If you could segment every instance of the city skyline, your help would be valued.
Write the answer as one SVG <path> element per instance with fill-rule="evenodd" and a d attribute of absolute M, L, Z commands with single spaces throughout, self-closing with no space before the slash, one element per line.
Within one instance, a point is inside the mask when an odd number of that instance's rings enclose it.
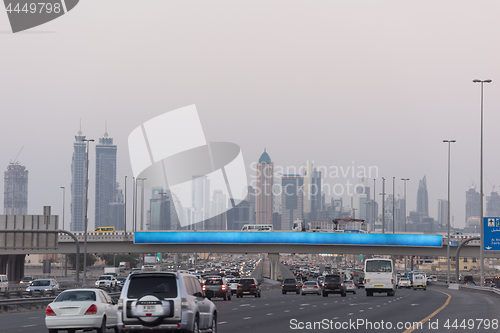
<path fill-rule="evenodd" d="M 108 7 L 101 10 L 90 30 L 86 18 L 91 17 L 97 2 L 90 0 L 69 15 L 23 33 L 2 35 L 3 103 L 4 114 L 15 114 L 1 134 L 0 165 L 6 166 L 24 145 L 21 161 L 30 171 L 28 214 L 36 213 L 45 205 L 52 205 L 54 214 L 63 214 L 61 186 L 66 188 L 66 222 L 70 216 L 70 201 L 72 138 L 77 131 L 80 117 L 86 138 L 98 139 L 102 133 L 101 119 L 106 119 L 115 144 L 123 149 L 117 158 L 117 179 L 124 188 L 124 177 L 128 177 L 127 223 L 132 220 L 132 172 L 126 147 L 128 135 L 139 125 L 167 111 L 195 103 L 199 108 L 207 142 L 236 142 L 244 153 L 248 176 L 252 175 L 251 164 L 266 146 L 272 153 L 274 167 L 301 166 L 307 160 L 324 167 L 377 166 L 376 189 L 381 190 L 381 177 L 396 178 L 396 196 L 403 196 L 403 178 L 407 178 L 407 211 L 415 210 L 418 180 L 426 174 L 429 196 L 429 215 L 437 217 L 439 199 L 447 198 L 447 147 L 442 139 L 457 140 L 451 148 L 451 211 L 456 226 L 465 227 L 465 191 L 472 182 L 479 184 L 480 110 L 480 86 L 471 82 L 475 79 L 493 79 L 484 88 L 484 192 L 488 193 L 500 180 L 496 167 L 500 162 L 495 147 L 500 138 L 494 124 L 500 123 L 499 105 L 500 47 L 495 33 L 500 27 L 495 15 L 500 9 L 499 2 L 485 1 L 475 5 L 459 0 L 452 7 L 446 2 L 319 2 L 316 7 L 295 1 L 276 1 L 271 7 L 262 2 L 228 4 L 223 8 L 207 3 L 156 3 L 154 13 L 135 10 L 131 3 L 120 4 L 123 15 L 117 15 Z M 91 182 L 89 190 L 89 229 L 95 224 L 95 184 Z M 332 179 L 322 171 L 324 185 L 358 181 L 350 176 Z M 91 148 L 89 178 L 95 178 L 95 151 Z M 6 15 L 0 18 L 0 31 L 11 31 Z M 112 29 L 105 17 L 113 17 Z"/>

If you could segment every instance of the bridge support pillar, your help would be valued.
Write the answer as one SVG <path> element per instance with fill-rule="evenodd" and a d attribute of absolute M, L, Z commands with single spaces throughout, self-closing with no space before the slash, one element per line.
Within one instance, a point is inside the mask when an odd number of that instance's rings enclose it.
<path fill-rule="evenodd" d="M 24 275 L 24 268 L 25 254 L 22 254 L 18 255 L 9 255 L 8 258 L 8 267 L 7 276 L 9 281 L 20 281 Z"/>
<path fill-rule="evenodd" d="M 280 257 L 279 253 L 269 253 L 268 256 L 268 258 L 270 262 L 270 279 L 273 280 L 277 280 L 278 276 L 278 265 L 279 257 Z"/>
<path fill-rule="evenodd" d="M 7 272 L 7 266 L 9 255 L 0 255 L 0 274 L 6 274 Z"/>

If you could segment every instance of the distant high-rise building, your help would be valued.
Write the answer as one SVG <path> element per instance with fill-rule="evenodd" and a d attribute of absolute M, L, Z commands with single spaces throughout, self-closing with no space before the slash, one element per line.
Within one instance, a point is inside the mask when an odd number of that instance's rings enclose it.
<path fill-rule="evenodd" d="M 256 189 L 256 224 L 273 224 L 273 186 L 274 170 L 273 163 L 265 149 L 264 151 L 259 159 L 257 166 Z"/>
<path fill-rule="evenodd" d="M 20 165 L 17 161 L 9 164 L 6 171 L 4 173 L 4 215 L 27 215 L 28 199 L 28 171 L 25 166 Z"/>
<path fill-rule="evenodd" d="M 428 217 L 427 216 L 429 215 L 428 206 L 428 192 L 427 187 L 426 176 L 424 175 L 423 179 L 419 181 L 419 185 L 417 195 L 417 213 L 418 213 L 422 216 Z"/>
<path fill-rule="evenodd" d="M 311 212 L 312 200 L 312 186 L 313 168 L 313 164 L 311 161 L 307 161 L 304 165 L 303 180 L 303 210 L 304 216 L 307 216 L 307 218 L 311 218 L 309 216 Z"/>
<path fill-rule="evenodd" d="M 119 185 L 118 182 L 116 186 L 117 190 L 113 202 L 109 204 L 109 226 L 115 227 L 115 230 L 124 230 L 125 225 L 125 210 L 124 197 L 123 190 L 119 189 Z"/>
<path fill-rule="evenodd" d="M 113 139 L 109 137 L 107 132 L 105 132 L 102 138 L 99 139 L 99 144 L 96 145 L 96 168 L 95 191 L 95 227 L 111 226 L 110 217 L 110 204 L 115 202 L 117 189 L 116 185 L 117 161 L 117 146 L 113 144 Z"/>
<path fill-rule="evenodd" d="M 189 226 L 196 230 L 206 230 L 206 221 L 210 215 L 210 210 L 211 206 L 210 201 L 210 181 L 207 176 L 194 176 L 192 182 L 192 194 L 191 221 L 200 221 L 202 222 Z"/>
<path fill-rule="evenodd" d="M 152 190 L 152 196 L 150 200 L 150 230 L 172 230 L 173 225 L 172 224 L 171 211 L 173 207 L 171 207 L 171 192 L 160 187 L 154 187 Z"/>
<path fill-rule="evenodd" d="M 500 195 L 496 192 L 491 192 L 490 196 L 486 198 L 486 216 L 489 217 L 500 217 Z"/>
<path fill-rule="evenodd" d="M 473 219 L 471 220 L 474 220 L 474 224 L 476 224 L 475 220 L 479 218 L 480 216 L 480 195 L 473 186 L 466 191 L 466 227 L 468 223 L 468 222 L 472 217 Z"/>
<path fill-rule="evenodd" d="M 81 129 L 75 137 L 74 149 L 71 168 L 72 181 L 71 188 L 71 220 L 70 225 L 71 231 L 84 231 L 85 207 L 86 194 L 87 166 L 87 159 L 86 144 L 83 140 L 85 139 Z"/>
<path fill-rule="evenodd" d="M 293 221 L 303 219 L 303 178 L 301 175 L 293 174 L 287 174 L 282 176 L 282 203 L 281 226 L 281 230 L 291 230 L 293 225 Z"/>
<path fill-rule="evenodd" d="M 236 230 L 240 231 L 245 224 L 251 224 L 250 212 L 252 208 L 251 204 L 247 200 L 243 200 L 238 204 L 234 207 L 226 212 L 227 224 L 227 230 Z M 231 202 L 227 203 L 231 205 Z"/>
<path fill-rule="evenodd" d="M 276 213 L 280 215 L 282 210 L 281 205 L 281 195 L 282 189 L 281 185 L 282 181 L 281 178 L 281 174 L 276 174 L 274 175 L 273 184 L 273 221 L 276 221 L 276 217 L 277 218 L 274 214 Z"/>
<path fill-rule="evenodd" d="M 447 231 L 448 219 L 448 200 L 444 199 L 438 199 L 438 224 L 441 228 L 442 230 L 446 229 Z"/>
<path fill-rule="evenodd" d="M 312 174 L 311 193 L 311 214 L 310 216 L 311 220 L 317 220 L 319 216 L 319 212 L 323 210 L 322 201 L 322 183 L 321 172 L 314 169 Z"/>

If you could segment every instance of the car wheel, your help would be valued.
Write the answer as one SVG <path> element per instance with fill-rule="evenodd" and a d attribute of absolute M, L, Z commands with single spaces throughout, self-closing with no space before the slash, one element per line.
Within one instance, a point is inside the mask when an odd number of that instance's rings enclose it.
<path fill-rule="evenodd" d="M 96 329 L 97 333 L 105 333 L 106 331 L 106 318 L 104 315 L 101 325 L 102 326 Z"/>
<path fill-rule="evenodd" d="M 74 329 L 68 329 L 68 333 L 74 333 L 77 331 Z"/>
<path fill-rule="evenodd" d="M 300 290 L 299 292 L 297 289 L 296 294 L 300 294 Z"/>
<path fill-rule="evenodd" d="M 227 294 L 224 294 L 223 296 L 223 300 L 226 301 L 227 301 L 228 297 L 227 298 Z"/>
<path fill-rule="evenodd" d="M 59 331 L 55 329 L 49 329 L 48 332 L 51 333 L 56 333 Z"/>
<path fill-rule="evenodd" d="M 258 297 L 258 293 L 256 291 L 255 296 L 256 299 Z"/>
<path fill-rule="evenodd" d="M 305 293 L 302 293 L 302 296 L 305 296 Z"/>
<path fill-rule="evenodd" d="M 217 321 L 216 314 L 213 314 L 212 324 L 211 327 L 212 333 L 217 333 Z"/>
<path fill-rule="evenodd" d="M 259 291 L 258 297 L 260 298 L 261 296 L 261 292 Z"/>
<path fill-rule="evenodd" d="M 342 293 L 341 296 L 342 297 L 346 297 L 346 293 Z"/>
<path fill-rule="evenodd" d="M 228 300 L 231 300 L 231 293 L 229 293 L 228 296 Z"/>
<path fill-rule="evenodd" d="M 284 291 L 282 291 L 282 294 L 286 294 L 286 292 Z"/>
<path fill-rule="evenodd" d="M 118 326 L 114 326 L 113 328 L 115 333 L 120 333 Z"/>
<path fill-rule="evenodd" d="M 322 294 L 323 297 L 328 297 L 328 294 L 324 292 Z"/>
<path fill-rule="evenodd" d="M 356 294 L 356 291 L 354 291 L 353 294 Z"/>

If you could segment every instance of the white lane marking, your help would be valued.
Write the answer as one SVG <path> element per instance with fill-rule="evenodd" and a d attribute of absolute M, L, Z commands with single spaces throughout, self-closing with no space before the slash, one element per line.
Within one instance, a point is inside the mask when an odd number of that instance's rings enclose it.
<path fill-rule="evenodd" d="M 353 315 L 353 313 L 348 313 L 348 315 Z"/>
<path fill-rule="evenodd" d="M 364 312 L 364 310 L 359 310 L 359 312 Z"/>
<path fill-rule="evenodd" d="M 242 319 L 244 319 L 245 320 L 253 318 L 251 317 L 246 317 Z"/>
<path fill-rule="evenodd" d="M 298 309 L 300 309 L 300 310 L 305 308 L 303 307 Z"/>
<path fill-rule="evenodd" d="M 271 304 L 265 304 L 266 306 Z"/>
<path fill-rule="evenodd" d="M 338 319 L 340 317 L 333 317 L 334 320 Z"/>
<path fill-rule="evenodd" d="M 273 313 L 269 313 L 267 314 L 268 316 L 273 315 Z"/>
<path fill-rule="evenodd" d="M 29 317 L 31 318 L 27 318 L 30 319 L 38 319 L 42 317 Z"/>
<path fill-rule="evenodd" d="M 252 306 L 249 304 L 244 304 L 240 305 L 240 307 L 248 306 Z"/>
<path fill-rule="evenodd" d="M 300 306 L 309 306 L 311 304 L 300 304 Z"/>
<path fill-rule="evenodd" d="M 225 321 L 222 322 L 218 322 L 219 325 L 222 324 L 228 323 Z"/>
<path fill-rule="evenodd" d="M 33 325 L 29 325 L 21 326 L 24 328 L 37 326 L 37 324 L 31 324 Z"/>
<path fill-rule="evenodd" d="M 368 309 L 373 309 L 373 307 L 369 307 Z"/>
<path fill-rule="evenodd" d="M 285 313 L 290 312 L 290 310 L 286 310 L 284 311 Z"/>

